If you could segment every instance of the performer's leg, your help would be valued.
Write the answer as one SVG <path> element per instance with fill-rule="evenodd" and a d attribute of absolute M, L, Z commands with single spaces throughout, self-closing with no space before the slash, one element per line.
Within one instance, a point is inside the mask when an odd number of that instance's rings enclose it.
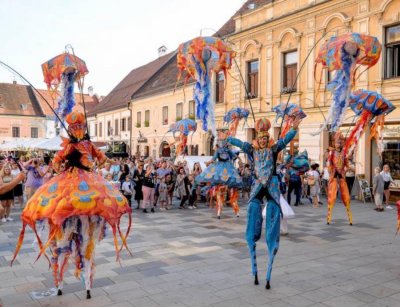
<path fill-rule="evenodd" d="M 59 288 L 60 284 L 59 280 L 59 276 L 58 253 L 57 244 L 55 240 L 53 240 L 50 245 L 50 250 L 52 255 L 51 258 L 51 264 L 53 272 L 54 281 L 55 285 L 58 290 L 57 296 L 58 295 L 62 295 L 62 289 L 61 289 Z M 62 288 L 62 284 L 61 287 Z"/>
<path fill-rule="evenodd" d="M 346 181 L 342 178 L 339 182 L 340 188 L 341 197 L 344 205 L 345 206 L 349 221 L 349 223 L 351 226 L 353 222 L 352 219 L 352 214 L 350 206 L 351 199 Z"/>
<path fill-rule="evenodd" d="M 224 201 L 224 191 L 222 186 L 218 186 L 216 189 L 217 214 L 217 218 L 220 219 L 221 214 Z"/>
<path fill-rule="evenodd" d="M 279 248 L 280 226 L 280 207 L 276 204 L 274 200 L 269 200 L 268 203 L 266 213 L 266 239 L 268 250 L 269 258 L 267 272 L 266 277 L 267 283 L 266 288 L 269 289 L 270 285 L 271 275 L 274 258 Z"/>
<path fill-rule="evenodd" d="M 255 284 L 258 285 L 257 263 L 256 258 L 256 242 L 260 239 L 261 235 L 263 218 L 262 219 L 262 214 L 261 201 L 257 199 L 253 199 L 248 205 L 247 219 L 246 236 L 247 241 L 251 259 L 252 269 L 253 276 L 255 277 Z"/>
<path fill-rule="evenodd" d="M 336 178 L 331 177 L 329 180 L 328 187 L 328 201 L 327 210 L 328 208 L 327 215 L 327 224 L 330 224 L 332 217 L 332 211 L 335 204 L 336 199 L 337 195 L 337 183 Z"/>
<path fill-rule="evenodd" d="M 94 269 L 93 271 L 94 265 L 94 250 L 93 252 L 90 259 L 86 259 L 86 257 L 85 256 L 84 263 L 84 276 L 85 288 L 87 292 L 87 294 L 86 298 L 89 299 L 91 298 L 91 294 L 90 292 L 92 284 L 93 279 L 93 275 Z"/>
<path fill-rule="evenodd" d="M 238 189 L 232 188 L 229 190 L 230 194 L 230 201 L 234 212 L 237 217 L 239 217 L 239 211 L 240 209 L 238 205 L 238 201 L 239 193 Z"/>

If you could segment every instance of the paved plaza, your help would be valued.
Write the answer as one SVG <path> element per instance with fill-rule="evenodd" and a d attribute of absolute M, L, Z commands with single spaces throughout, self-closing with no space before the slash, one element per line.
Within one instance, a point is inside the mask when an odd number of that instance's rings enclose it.
<path fill-rule="evenodd" d="M 216 220 L 214 212 L 201 203 L 198 210 L 173 210 L 151 214 L 134 211 L 134 228 L 128 242 L 134 257 L 123 251 L 121 265 L 115 262 L 115 253 L 110 234 L 97 246 L 96 261 L 96 275 L 91 300 L 86 300 L 83 286 L 72 274 L 72 265 L 65 279 L 64 295 L 60 297 L 52 295 L 50 289 L 53 285 L 52 272 L 47 270 L 47 263 L 42 259 L 33 264 L 37 254 L 31 231 L 26 235 L 23 247 L 12 269 L 9 264 L 19 231 L 18 208 L 14 213 L 15 221 L 0 225 L 0 296 L 3 306 L 181 306 L 400 306 L 400 236 L 395 238 L 396 210 L 387 210 L 381 213 L 375 212 L 372 205 L 354 201 L 352 207 L 355 226 L 348 226 L 344 208 L 341 204 L 337 204 L 333 212 L 333 225 L 325 225 L 326 204 L 317 210 L 308 205 L 294 207 L 297 217 L 289 222 L 289 235 L 281 238 L 281 245 L 274 266 L 271 290 L 265 290 L 266 248 L 264 237 L 258 243 L 258 255 L 260 286 L 254 286 L 250 270 L 250 263 L 244 235 L 246 221 L 245 204 L 241 204 L 241 218 L 234 217 L 231 209 L 226 207 L 221 220 Z"/>

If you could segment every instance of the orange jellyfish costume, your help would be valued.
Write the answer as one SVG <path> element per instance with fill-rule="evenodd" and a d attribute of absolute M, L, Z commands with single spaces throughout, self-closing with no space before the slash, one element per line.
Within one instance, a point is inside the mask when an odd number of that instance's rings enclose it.
<path fill-rule="evenodd" d="M 12 262 L 15 259 L 22 245 L 26 226 L 30 227 L 36 236 L 40 250 L 38 258 L 43 254 L 49 260 L 46 251 L 49 247 L 51 254 L 51 263 L 56 287 L 58 288 L 58 295 L 62 295 L 63 278 L 68 266 L 68 261 L 71 256 L 75 263 L 75 276 L 84 282 L 87 292 L 87 298 L 91 298 L 90 291 L 93 282 L 95 247 L 97 242 L 103 238 L 107 223 L 111 226 L 117 258 L 123 246 L 129 250 L 126 242 L 131 226 L 131 210 L 125 197 L 108 182 L 92 170 L 96 160 L 102 165 L 107 159 L 106 155 L 85 138 L 85 118 L 82 113 L 72 112 L 66 116 L 66 121 L 69 125 L 68 130 L 71 139 L 64 139 L 61 150 L 57 153 L 53 160 L 53 166 L 57 173 L 64 162 L 65 170 L 40 187 L 27 203 L 22 213 L 21 218 L 23 224 Z M 46 240 L 43 244 L 36 228 L 38 222 L 48 224 L 49 232 Z M 129 223 L 125 234 L 121 233 L 120 225 L 121 215 L 128 214 Z M 117 238 L 117 231 L 122 242 L 120 247 Z"/>

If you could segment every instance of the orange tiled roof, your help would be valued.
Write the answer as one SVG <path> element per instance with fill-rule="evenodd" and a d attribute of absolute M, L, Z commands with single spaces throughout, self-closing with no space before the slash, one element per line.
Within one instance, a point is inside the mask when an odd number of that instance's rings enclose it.
<path fill-rule="evenodd" d="M 89 115 L 94 115 L 99 113 L 113 110 L 125 107 L 135 93 L 157 72 L 175 55 L 173 52 L 160 57 L 147 64 L 134 69 L 103 99 L 100 103 L 89 112 Z"/>
<path fill-rule="evenodd" d="M 42 117 L 45 116 L 35 95 L 33 90 L 30 86 L 19 84 L 0 83 L 0 114 L 7 115 L 34 116 L 38 116 Z"/>
<path fill-rule="evenodd" d="M 88 112 L 92 109 L 99 104 L 98 98 L 95 96 L 91 96 L 87 94 L 83 94 L 84 98 L 83 97 L 84 100 L 87 112 Z M 35 92 L 35 94 L 43 111 L 46 116 L 53 116 L 54 114 L 44 100 L 39 94 Z M 53 101 L 51 96 L 49 92 L 47 90 L 39 89 L 38 90 L 40 93 L 54 109 L 57 107 L 57 101 Z M 81 94 L 77 93 L 75 93 L 75 97 L 76 105 L 73 110 L 75 110 L 83 112 L 83 107 L 82 98 Z"/>

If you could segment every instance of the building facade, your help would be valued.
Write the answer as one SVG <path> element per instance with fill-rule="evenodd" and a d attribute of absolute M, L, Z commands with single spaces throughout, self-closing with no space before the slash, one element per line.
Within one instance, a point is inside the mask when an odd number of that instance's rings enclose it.
<path fill-rule="evenodd" d="M 18 84 L 15 82 L 11 84 L 5 83 L 0 83 L 0 143 L 1 143 L 22 138 L 26 139 L 39 138 L 45 137 L 46 133 L 46 117 L 32 88 L 29 86 Z"/>
<path fill-rule="evenodd" d="M 186 86 L 181 82 L 176 85 L 178 72 L 176 58 L 176 52 L 174 56 L 136 93 L 132 97 L 131 106 L 132 104 L 132 146 L 134 153 L 141 156 L 150 156 L 154 158 L 167 157 L 175 157 L 175 151 L 174 138 L 172 132 L 169 132 L 171 125 L 182 119 L 189 118 L 195 120 L 195 103 L 193 99 L 193 79 Z M 200 122 L 198 120 L 197 131 L 188 136 L 187 155 L 209 155 L 213 151 L 212 138 L 210 134 L 202 130 Z"/>
<path fill-rule="evenodd" d="M 256 118 L 267 117 L 274 122 L 275 116 L 271 109 L 277 105 L 288 101 L 300 104 L 307 114 L 300 127 L 298 137 L 291 143 L 291 148 L 297 148 L 301 151 L 307 149 L 310 159 L 323 165 L 324 152 L 331 140 L 331 135 L 326 131 L 314 136 L 311 134 L 323 126 L 331 101 L 331 94 L 326 88 L 327 81 L 333 76 L 317 67 L 314 75 L 314 62 L 321 44 L 334 35 L 351 32 L 363 33 L 378 37 L 383 46 L 381 58 L 378 64 L 359 75 L 355 88 L 361 88 L 380 92 L 397 107 L 386 119 L 384 163 L 390 163 L 395 179 L 400 179 L 400 133 L 400 48 L 400 0 L 264 0 L 246 1 L 243 7 L 215 34 L 224 38 L 231 43 L 237 52 L 236 60 L 238 65 L 233 67 L 226 86 L 226 102 L 216 107 L 219 122 L 226 109 L 238 106 L 249 108 L 251 104 Z M 369 130 L 360 141 L 356 155 L 357 167 L 356 172 L 370 178 L 373 168 L 381 163 L 376 153 L 376 144 L 369 140 Z M 241 132 L 243 139 L 250 140 L 253 136 L 254 121 L 249 119 L 248 124 Z M 345 135 L 354 123 L 350 109 L 342 129 Z M 280 128 L 277 123 L 274 129 L 275 138 Z"/>
<path fill-rule="evenodd" d="M 47 90 L 39 89 L 33 89 L 31 86 L 19 84 L 15 82 L 11 84 L 5 83 L 0 83 L 0 143 L 8 141 L 17 140 L 22 138 L 27 140 L 39 138 L 53 138 L 59 133 L 63 133 L 60 125 L 56 126 L 55 116 L 51 108 L 55 109 L 57 104 L 52 98 Z M 99 99 L 96 95 L 80 94 L 75 94 L 75 98 L 76 104 L 74 109 L 83 112 L 83 101 L 85 101 L 86 110 L 89 110 L 98 104 Z"/>
<path fill-rule="evenodd" d="M 126 76 L 115 87 L 96 107 L 92 108 L 88 114 L 88 122 L 91 139 L 96 142 L 104 142 L 108 144 L 112 152 L 117 153 L 125 152 L 123 153 L 133 154 L 134 152 L 132 145 L 132 104 L 131 99 L 133 95 L 145 85 L 147 81 L 161 69 L 172 57 L 172 53 L 165 54 L 166 50 L 164 46 L 159 52 L 159 56 L 156 60 L 134 69 Z"/>

